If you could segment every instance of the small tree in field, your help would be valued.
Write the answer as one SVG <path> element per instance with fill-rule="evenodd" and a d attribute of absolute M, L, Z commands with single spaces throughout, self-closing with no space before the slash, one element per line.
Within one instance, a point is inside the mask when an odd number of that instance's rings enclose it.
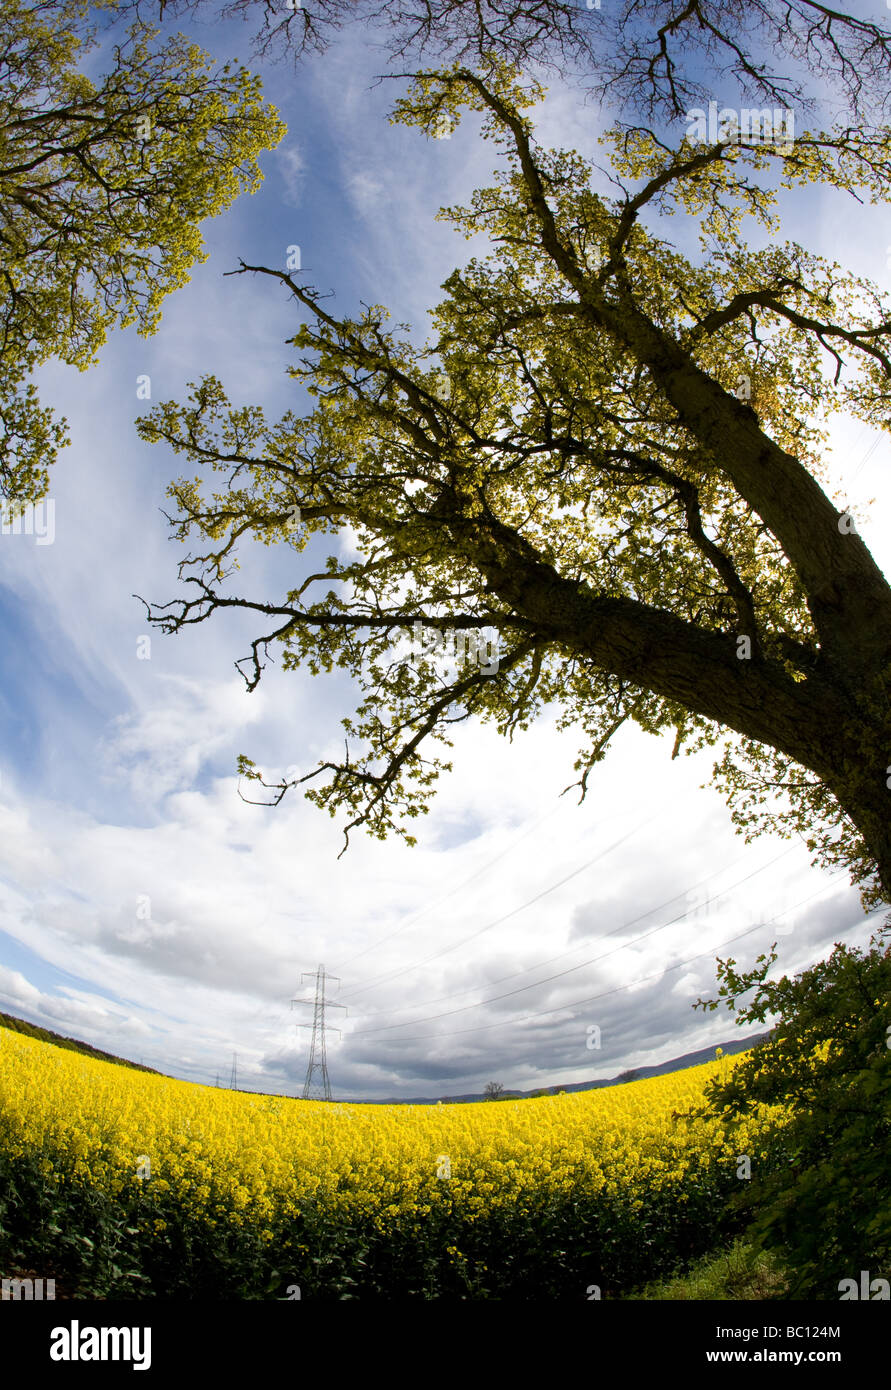
<path fill-rule="evenodd" d="M 499 1100 L 503 1097 L 504 1088 L 501 1083 L 489 1082 L 485 1088 L 485 1100 Z"/>

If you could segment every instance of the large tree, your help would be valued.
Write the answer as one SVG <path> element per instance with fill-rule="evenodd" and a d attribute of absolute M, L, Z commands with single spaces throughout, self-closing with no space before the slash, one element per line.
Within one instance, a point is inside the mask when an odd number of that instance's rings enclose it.
<path fill-rule="evenodd" d="M 256 156 L 280 141 L 285 129 L 273 108 L 262 104 L 259 80 L 231 64 L 216 68 L 202 51 L 179 35 L 159 46 L 156 30 L 137 22 L 111 51 L 109 72 L 95 81 L 84 75 L 83 61 L 97 41 L 89 6 L 81 0 L 60 5 L 42 0 L 0 0 L 0 495 L 10 504 L 34 501 L 46 492 L 49 467 L 67 438 L 65 423 L 41 404 L 30 377 L 35 367 L 53 357 L 83 369 L 93 364 L 110 328 L 135 323 L 144 336 L 156 330 L 164 297 L 188 281 L 190 266 L 206 258 L 198 223 L 228 207 L 242 189 L 255 190 L 262 178 Z"/>
<path fill-rule="evenodd" d="M 819 184 L 879 200 L 891 193 L 891 132 L 875 126 L 798 132 L 791 143 L 723 129 L 715 140 L 667 142 L 645 127 L 617 128 L 611 136 L 619 196 L 596 192 L 597 174 L 577 153 L 539 149 L 526 109 L 541 94 L 496 62 L 486 71 L 460 67 L 422 74 L 396 112 L 430 134 L 471 106 L 505 154 L 497 182 L 448 215 L 465 232 L 486 231 L 495 250 L 446 280 L 433 342 L 419 346 L 378 307 L 338 319 L 318 292 L 281 269 L 243 264 L 243 270 L 279 281 L 306 319 L 292 340 L 302 355 L 291 372 L 319 401 L 315 410 L 268 423 L 261 409 L 232 406 L 219 380 L 203 378 L 185 404 L 165 403 L 140 422 L 141 433 L 228 477 L 221 491 L 203 493 L 200 478 L 173 484 L 177 534 L 206 542 L 180 567 L 191 592 L 148 613 L 171 633 L 233 606 L 266 617 L 247 660 L 246 684 L 255 689 L 271 644 L 281 648 L 284 666 L 351 670 L 366 694 L 347 730 L 347 754 L 275 785 L 275 800 L 300 781 L 313 801 L 382 837 L 422 811 L 443 761 L 425 757 L 428 743 L 473 714 L 513 735 L 549 703 L 561 706 L 560 725 L 584 730 L 580 787 L 620 724 L 629 717 L 649 732 L 676 728 L 676 749 L 723 743 L 719 775 L 742 828 L 801 829 L 820 859 L 849 866 L 867 904 L 891 897 L 891 590 L 848 515 L 820 485 L 826 419 L 841 409 L 888 428 L 891 314 L 879 291 L 795 243 L 748 249 L 742 227 L 772 227 L 775 185 Z M 243 538 L 278 539 L 300 552 L 310 536 L 353 528 L 361 558 L 332 557 L 280 599 L 233 593 L 228 568 Z M 397 638 L 410 626 L 498 633 L 499 661 L 463 661 L 446 677 L 433 661 L 406 662 Z M 698 257 L 683 257 L 645 221 L 672 210 L 696 217 L 702 238 Z M 241 771 L 270 785 L 248 757 Z"/>

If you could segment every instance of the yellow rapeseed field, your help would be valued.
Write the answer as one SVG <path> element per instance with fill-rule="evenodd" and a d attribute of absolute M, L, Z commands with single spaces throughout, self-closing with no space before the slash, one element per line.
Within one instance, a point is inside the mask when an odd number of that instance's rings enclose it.
<path fill-rule="evenodd" d="M 7 1030 L 0 1030 L 0 1151 L 13 1160 L 22 1153 L 43 1154 L 47 1173 L 62 1172 L 116 1194 L 150 1182 L 156 1192 L 174 1193 L 185 1209 L 208 1220 L 265 1222 L 299 1213 L 306 1202 L 319 1201 L 330 1211 L 364 1215 L 380 1230 L 395 1216 L 420 1221 L 445 1199 L 471 1220 L 505 1202 L 522 1211 L 529 1196 L 623 1193 L 632 1207 L 640 1207 L 642 1192 L 669 1186 L 684 1203 L 691 1178 L 717 1164 L 735 1172 L 741 1153 L 756 1161 L 764 1119 L 754 1119 L 731 1139 L 716 1122 L 688 1121 L 684 1113 L 701 1100 L 704 1082 L 734 1066 L 734 1059 L 723 1059 L 657 1078 L 597 1090 L 515 1102 L 414 1106 L 321 1103 L 232 1092 L 156 1076 L 79 1055 Z"/>

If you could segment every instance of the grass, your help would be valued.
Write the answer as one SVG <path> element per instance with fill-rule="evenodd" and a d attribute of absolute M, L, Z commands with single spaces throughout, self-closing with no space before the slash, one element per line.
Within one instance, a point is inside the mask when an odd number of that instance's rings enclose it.
<path fill-rule="evenodd" d="M 666 1281 L 650 1283 L 627 1297 L 634 1300 L 651 1301 L 747 1301 L 781 1299 L 786 1295 L 788 1281 L 781 1264 L 774 1255 L 760 1250 L 739 1239 L 718 1256 L 710 1255 L 694 1263 L 689 1270 Z"/>

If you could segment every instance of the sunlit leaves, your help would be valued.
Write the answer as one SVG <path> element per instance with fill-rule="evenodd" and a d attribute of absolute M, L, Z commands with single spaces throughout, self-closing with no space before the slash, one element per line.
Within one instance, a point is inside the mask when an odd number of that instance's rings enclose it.
<path fill-rule="evenodd" d="M 64 437 L 64 426 L 38 414 L 25 385 L 29 372 L 52 356 L 84 370 L 94 363 L 110 329 L 135 324 L 143 336 L 157 331 L 164 297 L 188 283 L 190 267 L 206 258 L 198 223 L 225 210 L 242 191 L 255 191 L 262 179 L 257 156 L 280 140 L 285 130 L 274 110 L 262 102 L 259 79 L 232 65 L 217 67 L 198 47 L 179 36 L 159 45 L 156 30 L 137 23 L 114 53 L 114 67 L 94 83 L 75 67 L 90 50 L 89 7 L 81 0 L 60 7 L 0 0 L 0 24 L 6 49 L 0 61 L 0 329 L 3 483 L 6 496 L 32 501 L 47 489 L 49 468 Z M 31 414 L 31 437 L 20 428 L 24 412 Z"/>

